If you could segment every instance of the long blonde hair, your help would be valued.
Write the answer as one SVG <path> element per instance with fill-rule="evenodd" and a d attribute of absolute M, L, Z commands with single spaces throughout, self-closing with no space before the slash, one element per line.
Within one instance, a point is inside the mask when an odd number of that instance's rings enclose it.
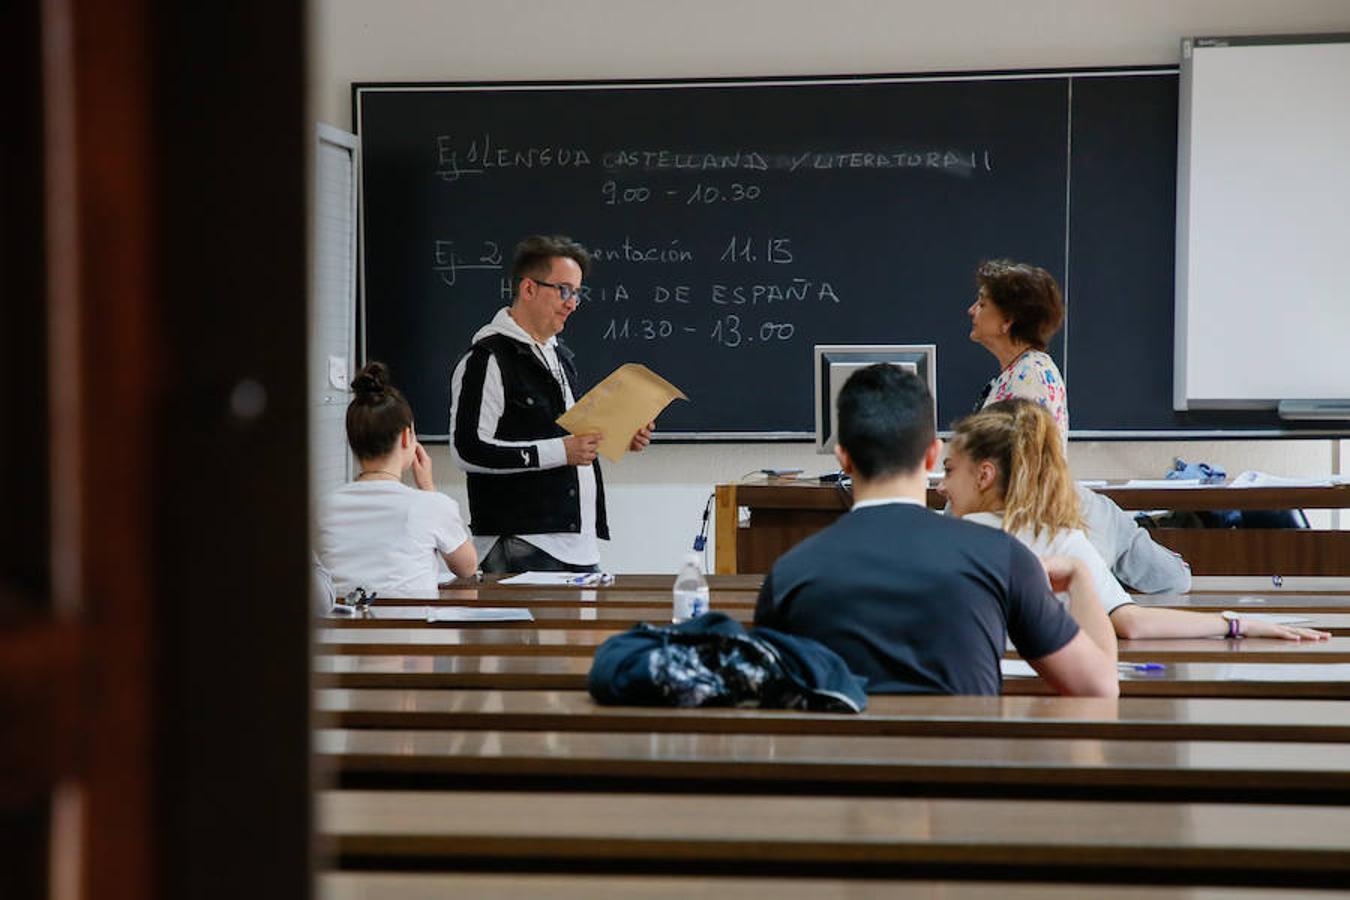
<path fill-rule="evenodd" d="M 992 461 L 998 472 L 998 483 L 1003 495 L 1003 528 L 1010 533 L 1028 530 L 1038 538 L 1042 529 L 1048 529 L 1050 533 L 1082 527 L 1083 523 L 1080 506 L 1064 453 L 1061 433 L 1051 417 L 1041 405 L 1022 399 L 997 401 L 953 425 L 952 447 L 975 462 Z"/>

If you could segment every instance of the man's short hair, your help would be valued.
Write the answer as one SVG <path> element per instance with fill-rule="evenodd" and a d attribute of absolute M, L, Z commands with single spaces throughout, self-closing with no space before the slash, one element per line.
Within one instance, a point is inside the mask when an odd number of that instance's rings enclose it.
<path fill-rule="evenodd" d="M 923 381 L 913 373 L 894 365 L 879 363 L 859 370 L 849 377 L 838 396 L 838 442 L 847 451 L 859 476 L 868 480 L 911 472 L 919 468 L 935 438 L 933 398 Z"/>
<path fill-rule="evenodd" d="M 561 235 L 534 235 L 524 239 L 515 247 L 511 273 L 513 291 L 518 292 L 522 278 L 546 277 L 554 258 L 562 257 L 572 259 L 580 268 L 583 278 L 588 275 L 591 265 L 591 256 L 585 248 L 568 237 Z"/>

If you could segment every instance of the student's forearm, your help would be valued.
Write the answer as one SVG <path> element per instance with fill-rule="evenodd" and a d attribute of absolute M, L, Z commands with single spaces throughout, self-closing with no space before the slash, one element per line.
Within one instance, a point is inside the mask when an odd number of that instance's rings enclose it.
<path fill-rule="evenodd" d="M 1109 616 L 1116 634 L 1122 639 L 1181 638 L 1219 636 L 1227 633 L 1228 622 L 1221 615 L 1151 607 L 1142 607 L 1132 603 L 1115 608 Z"/>
<path fill-rule="evenodd" d="M 1124 639 L 1212 637 L 1229 635 L 1230 622 L 1222 615 L 1152 607 L 1139 607 L 1134 604 L 1126 604 L 1111 612 L 1111 622 L 1118 636 Z M 1327 632 L 1247 618 L 1238 619 L 1238 635 L 1244 637 L 1291 640 L 1326 640 L 1331 636 Z"/>
<path fill-rule="evenodd" d="M 1117 658 L 1117 647 L 1115 631 L 1098 598 L 1089 573 L 1084 565 L 1083 570 L 1076 574 L 1068 589 L 1070 613 L 1079 626 L 1114 664 Z"/>
<path fill-rule="evenodd" d="M 446 562 L 452 573 L 459 577 L 467 577 L 474 574 L 477 569 L 478 558 L 476 549 L 472 541 L 468 540 L 459 547 L 449 553 L 443 553 Z"/>

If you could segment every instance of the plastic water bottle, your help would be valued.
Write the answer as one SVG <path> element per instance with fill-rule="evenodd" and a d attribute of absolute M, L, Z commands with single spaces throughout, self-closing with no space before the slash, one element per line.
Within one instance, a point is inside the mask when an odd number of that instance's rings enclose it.
<path fill-rule="evenodd" d="M 686 557 L 677 575 L 673 589 L 672 622 L 677 624 L 699 616 L 709 610 L 709 588 L 701 568 L 699 556 L 691 552 Z"/>

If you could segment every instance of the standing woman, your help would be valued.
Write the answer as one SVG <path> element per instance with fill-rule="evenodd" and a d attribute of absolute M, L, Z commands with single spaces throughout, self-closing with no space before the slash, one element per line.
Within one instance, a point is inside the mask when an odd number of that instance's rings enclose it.
<path fill-rule="evenodd" d="M 1006 260 L 993 260 L 982 263 L 975 273 L 979 294 L 967 311 L 971 319 L 970 336 L 998 359 L 1001 369 L 985 388 L 976 405 L 976 411 L 997 402 L 1018 398 L 1043 406 L 1059 430 L 1062 444 L 1066 448 L 1069 423 L 1067 389 L 1061 373 L 1045 349 L 1064 321 L 1065 308 L 1061 292 L 1053 276 L 1042 268 Z M 1189 591 L 1191 582 L 1190 568 L 1181 557 L 1158 544 L 1109 498 L 1084 488 L 1078 488 L 1078 500 L 1083 509 L 1087 536 L 1117 578 L 1134 589 L 1148 593 Z"/>
<path fill-rule="evenodd" d="M 435 488 L 430 459 L 414 435 L 412 410 L 401 392 L 389 383 L 388 369 L 380 362 L 370 362 L 352 379 L 353 396 L 345 416 L 348 441 L 361 466 L 355 479 L 324 498 L 319 519 L 318 557 L 323 568 L 331 578 L 338 597 L 359 586 L 386 596 L 435 597 L 437 590 L 439 553 L 455 575 L 466 576 L 476 571 L 477 555 L 455 501 Z M 417 488 L 407 487 L 401 479 L 411 467 Z"/>
<path fill-rule="evenodd" d="M 999 361 L 1000 371 L 987 385 L 976 407 L 981 408 L 991 403 L 1016 397 L 1033 401 L 1045 407 L 1066 439 L 1069 423 L 1067 392 L 1062 376 L 1052 358 L 1045 352 L 1049 341 L 1059 329 L 1064 319 L 1064 303 L 1060 289 L 1054 278 L 1043 268 L 1001 259 L 983 262 L 975 272 L 979 295 L 967 311 L 971 319 L 970 339 L 984 346 Z"/>
<path fill-rule="evenodd" d="M 953 514 L 1007 531 L 1040 556 L 1065 556 L 1086 562 L 1117 637 L 1126 639 L 1216 636 L 1322 640 L 1329 636 L 1324 632 L 1226 615 L 1137 606 L 1126 594 L 1084 532 L 1078 494 L 1067 467 L 1060 435 L 1045 408 L 1028 401 L 1017 399 L 997 402 L 955 423 L 944 464 L 944 479 L 938 490 L 949 499 Z"/>

